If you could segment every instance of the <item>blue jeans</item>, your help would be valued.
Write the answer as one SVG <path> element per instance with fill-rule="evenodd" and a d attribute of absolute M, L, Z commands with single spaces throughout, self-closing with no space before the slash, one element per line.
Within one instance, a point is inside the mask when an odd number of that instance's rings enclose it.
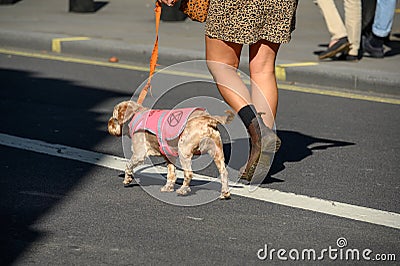
<path fill-rule="evenodd" d="M 381 37 L 387 37 L 389 34 L 391 30 L 395 11 L 396 5 L 396 0 L 377 0 L 377 1 L 374 20 L 372 27 L 372 31 L 376 36 Z"/>

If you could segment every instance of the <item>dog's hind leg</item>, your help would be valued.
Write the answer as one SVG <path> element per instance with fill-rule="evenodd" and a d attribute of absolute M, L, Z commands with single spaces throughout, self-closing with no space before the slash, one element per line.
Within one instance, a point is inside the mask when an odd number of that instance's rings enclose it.
<path fill-rule="evenodd" d="M 161 188 L 161 192 L 173 192 L 174 190 L 174 186 L 177 178 L 176 173 L 176 169 L 175 165 L 166 158 L 167 162 L 167 171 L 168 169 L 167 176 L 167 183 Z"/>
<path fill-rule="evenodd" d="M 212 140 L 213 144 L 212 147 L 209 147 L 208 152 L 213 159 L 219 171 L 221 180 L 221 192 L 220 199 L 230 199 L 230 195 L 228 183 L 228 172 L 225 165 L 225 161 L 224 156 L 223 147 L 221 139 L 219 132 L 215 131 L 211 136 L 212 139 L 208 139 L 210 143 Z"/>

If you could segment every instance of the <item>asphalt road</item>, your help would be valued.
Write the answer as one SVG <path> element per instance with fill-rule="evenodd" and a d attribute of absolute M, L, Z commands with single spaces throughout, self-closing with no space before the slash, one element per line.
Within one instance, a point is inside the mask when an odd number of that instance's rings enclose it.
<path fill-rule="evenodd" d="M 124 188 L 122 184 L 121 171 L 91 164 L 2 145 L 0 172 L 0 230 L 1 264 L 32 265 L 83 264 L 89 265 L 190 264 L 245 265 L 279 263 L 278 249 L 287 250 L 279 256 L 289 260 L 297 254 L 289 250 L 303 251 L 312 248 L 323 261 L 343 263 L 344 257 L 340 258 L 340 249 L 345 253 L 347 249 L 372 250 L 372 254 L 387 258 L 393 253 L 399 262 L 400 229 L 311 211 L 236 195 L 229 201 L 213 201 L 193 207 L 175 206 L 156 199 L 139 186 Z M 399 104 L 381 103 L 370 95 L 364 100 L 332 96 L 281 89 L 277 123 L 278 133 L 283 143 L 267 178 L 261 187 L 379 210 L 400 213 L 399 198 L 399 126 Z M 102 66 L 87 61 L 78 63 L 0 53 L 0 85 L 1 133 L 14 136 L 77 148 L 102 154 L 124 156 L 120 139 L 107 135 L 106 124 L 115 103 L 131 98 L 133 88 L 140 87 L 148 73 L 133 61 L 126 64 L 139 67 L 134 70 L 116 66 Z M 184 82 L 156 103 L 159 108 L 174 106 L 188 98 L 201 104 L 205 98 L 211 99 L 210 105 L 222 111 L 225 107 L 211 84 Z M 227 160 L 234 171 L 241 162 L 234 155 Z M 167 82 L 179 80 L 182 76 L 165 73 Z M 215 175 L 215 170 L 211 166 L 200 171 L 203 175 Z M 265 244 L 270 255 L 263 261 L 257 257 L 265 255 Z M 347 241 L 347 246 L 339 246 L 337 240 L 343 238 Z M 355 263 L 366 263 L 361 258 Z M 313 88 L 320 92 L 324 88 Z"/>

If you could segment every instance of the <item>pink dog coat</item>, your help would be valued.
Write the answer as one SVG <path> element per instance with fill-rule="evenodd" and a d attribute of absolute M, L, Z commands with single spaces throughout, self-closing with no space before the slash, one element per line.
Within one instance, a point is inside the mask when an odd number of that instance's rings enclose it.
<path fill-rule="evenodd" d="M 158 141 L 160 148 L 161 153 L 168 156 L 178 156 L 178 152 L 172 148 L 168 145 L 168 141 L 178 138 L 185 128 L 189 117 L 194 111 L 199 110 L 204 111 L 204 108 L 181 108 L 183 109 L 163 110 L 149 110 L 140 113 L 136 113 L 135 115 L 129 124 L 130 133 L 132 137 L 135 132 L 142 130 L 148 131 L 157 136 Z"/>

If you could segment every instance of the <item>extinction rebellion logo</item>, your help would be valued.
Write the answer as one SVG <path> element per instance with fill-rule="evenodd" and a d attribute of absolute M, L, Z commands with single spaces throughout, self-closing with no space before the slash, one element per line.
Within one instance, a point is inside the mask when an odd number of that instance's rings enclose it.
<path fill-rule="evenodd" d="M 177 126 L 180 122 L 182 118 L 183 112 L 181 111 L 174 111 L 176 112 L 172 112 L 169 116 L 167 120 L 168 124 L 172 127 L 173 127 Z"/>

